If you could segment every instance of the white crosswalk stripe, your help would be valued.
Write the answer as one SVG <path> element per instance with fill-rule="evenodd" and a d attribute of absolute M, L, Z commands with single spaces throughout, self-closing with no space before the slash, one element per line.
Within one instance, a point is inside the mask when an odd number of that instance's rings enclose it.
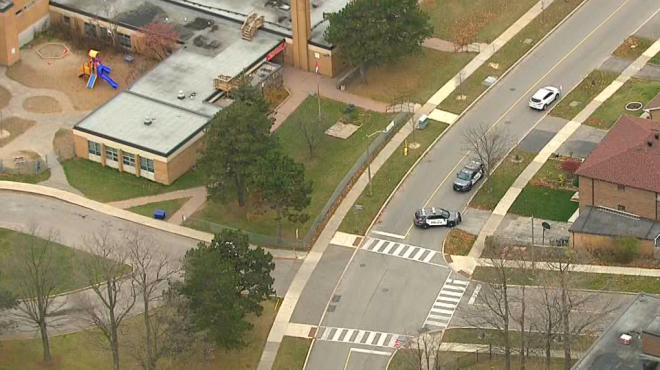
<path fill-rule="evenodd" d="M 372 252 L 383 254 L 429 264 L 444 267 L 443 265 L 431 262 L 434 257 L 439 254 L 437 253 L 439 252 L 428 249 L 391 241 L 374 238 L 367 238 L 362 247 L 362 249 Z"/>
<path fill-rule="evenodd" d="M 461 299 L 467 288 L 469 281 L 454 279 L 452 279 L 452 274 L 450 274 L 439 293 L 425 321 L 424 326 L 431 330 L 443 329 L 447 327 Z"/>
<path fill-rule="evenodd" d="M 395 348 L 406 342 L 410 337 L 401 334 L 380 332 L 374 331 L 353 329 L 330 327 L 319 327 L 316 336 L 317 340 L 338 342 L 358 344 L 378 347 Z"/>

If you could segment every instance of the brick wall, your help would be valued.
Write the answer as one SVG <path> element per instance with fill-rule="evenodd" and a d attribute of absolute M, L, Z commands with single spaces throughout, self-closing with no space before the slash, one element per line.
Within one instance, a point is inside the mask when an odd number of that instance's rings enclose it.
<path fill-rule="evenodd" d="M 586 251 L 593 251 L 594 249 L 598 249 L 602 251 L 611 251 L 620 248 L 619 244 L 617 243 L 616 238 L 608 236 L 571 232 L 571 242 L 574 249 Z M 639 256 L 653 258 L 654 254 L 653 247 L 653 242 L 648 240 L 638 240 L 637 252 Z"/>
<path fill-rule="evenodd" d="M 607 207 L 613 209 L 617 209 L 621 206 L 625 207 L 625 211 L 639 216 L 644 218 L 658 220 L 657 210 L 656 193 L 630 187 L 626 187 L 620 191 L 617 184 L 589 178 L 581 177 L 579 189 L 580 199 L 580 209 L 583 210 L 586 205 Z"/>
<path fill-rule="evenodd" d="M 198 152 L 202 147 L 204 142 L 201 137 L 197 137 L 193 143 L 169 161 L 167 164 L 170 184 L 173 182 L 191 168 L 196 162 L 198 158 Z"/>
<path fill-rule="evenodd" d="M 75 154 L 77 157 L 84 158 L 88 158 L 88 139 L 84 137 L 77 135 L 75 135 L 75 130 L 73 136 L 74 142 Z"/>

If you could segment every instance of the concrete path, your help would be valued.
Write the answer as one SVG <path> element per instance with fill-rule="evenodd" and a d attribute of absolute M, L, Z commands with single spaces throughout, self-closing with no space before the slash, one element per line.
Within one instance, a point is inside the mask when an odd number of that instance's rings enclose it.
<path fill-rule="evenodd" d="M 189 216 L 202 206 L 206 199 L 206 188 L 202 186 L 193 188 L 165 193 L 157 195 L 130 199 L 126 200 L 108 203 L 106 204 L 122 209 L 126 209 L 147 204 L 184 198 L 190 198 L 187 202 L 168 219 L 168 222 L 177 225 L 181 225 L 183 221 L 183 216 Z"/>
<path fill-rule="evenodd" d="M 484 356 L 482 362 L 487 362 L 488 360 L 487 356 L 489 351 L 489 345 L 481 344 L 454 343 L 448 342 L 440 344 L 440 351 L 445 352 L 468 352 L 473 353 L 477 351 Z M 530 356 L 539 357 L 545 357 L 544 349 L 539 349 L 537 350 L 531 350 L 529 354 Z M 556 358 L 563 358 L 564 354 L 563 350 L 551 350 L 551 357 Z M 580 358 L 582 356 L 582 352 L 571 351 L 571 356 Z M 503 350 L 494 346 L 492 348 L 493 353 L 497 353 L 503 351 Z"/>
<path fill-rule="evenodd" d="M 58 90 L 29 88 L 13 80 L 6 76 L 6 67 L 0 67 L 0 86 L 8 90 L 12 97 L 7 107 L 1 110 L 3 118 L 16 117 L 37 122 L 34 126 L 6 145 L 0 148 L 0 159 L 11 160 L 14 152 L 25 150 L 36 152 L 46 160 L 51 171 L 51 178 L 43 183 L 44 185 L 72 192 L 76 194 L 82 194 L 77 190 L 69 185 L 61 165 L 58 161 L 52 142 L 55 134 L 59 128 L 70 128 L 90 112 L 75 110 L 68 96 Z M 45 96 L 55 99 L 59 103 L 62 112 L 41 114 L 26 111 L 22 104 L 28 97 Z"/>
<path fill-rule="evenodd" d="M 472 261 L 462 258 L 460 263 L 455 261 L 451 265 L 456 270 L 471 274 L 477 265 L 476 261 L 480 257 L 484 247 L 486 237 L 494 234 L 510 208 L 522 190 L 553 153 L 557 151 L 560 147 L 581 125 L 587 118 L 622 86 L 626 82 L 637 74 L 656 53 L 660 52 L 660 41 L 656 41 L 646 52 L 626 68 L 619 77 L 608 86 L 571 121 L 566 124 L 550 141 L 519 176 L 500 201 L 479 234 L 477 239 L 468 256 Z"/>
<path fill-rule="evenodd" d="M 479 53 L 488 47 L 489 45 L 485 43 L 473 43 L 469 44 L 466 48 L 461 48 L 457 45 L 450 41 L 440 39 L 436 38 L 431 38 L 424 40 L 422 46 L 428 48 L 444 52 L 468 52 Z"/>
<path fill-rule="evenodd" d="M 635 276 L 660 277 L 660 270 L 656 269 L 651 269 L 630 267 L 612 266 L 590 265 L 573 265 L 570 272 L 578 272 L 604 274 Z M 491 267 L 494 263 L 498 265 L 502 262 L 497 260 L 492 260 L 485 258 L 476 258 L 476 266 Z M 505 260 L 504 265 L 511 268 L 517 268 L 526 264 L 531 269 L 532 262 L 522 262 L 514 260 Z M 536 262 L 534 266 L 536 269 L 547 270 L 556 270 L 552 262 Z M 467 256 L 451 256 L 454 261 L 465 264 L 469 263 L 471 258 Z"/>
<path fill-rule="evenodd" d="M 284 80 L 284 84 L 290 93 L 290 97 L 278 108 L 275 114 L 275 122 L 271 130 L 274 131 L 291 115 L 306 98 L 310 96 L 310 92 L 316 93 L 317 87 L 317 75 L 312 72 L 306 72 L 290 66 L 283 66 Z M 343 91 L 336 88 L 335 84 L 335 80 L 323 76 L 319 76 L 319 87 L 321 96 L 330 99 L 343 102 L 347 104 L 353 104 L 363 109 L 380 112 L 385 112 L 387 104 Z"/>

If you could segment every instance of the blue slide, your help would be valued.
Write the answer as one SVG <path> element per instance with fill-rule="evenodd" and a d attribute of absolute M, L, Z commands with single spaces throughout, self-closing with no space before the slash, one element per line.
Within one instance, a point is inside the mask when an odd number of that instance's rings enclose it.
<path fill-rule="evenodd" d="M 99 64 L 97 68 L 100 77 L 106 81 L 114 90 L 118 87 L 118 84 L 110 77 L 107 75 L 111 72 L 111 68 L 102 64 Z"/>
<path fill-rule="evenodd" d="M 94 86 L 96 81 L 97 76 L 96 74 L 92 72 L 87 83 L 87 88 L 89 89 L 93 89 Z"/>

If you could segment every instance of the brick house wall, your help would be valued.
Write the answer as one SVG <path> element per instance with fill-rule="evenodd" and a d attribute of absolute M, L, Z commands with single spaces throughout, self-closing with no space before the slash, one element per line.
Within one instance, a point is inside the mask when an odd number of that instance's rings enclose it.
<path fill-rule="evenodd" d="M 35 32 L 39 31 L 49 21 L 48 12 L 49 0 L 13 0 L 14 5 L 0 14 L 0 65 L 9 66 L 20 60 L 20 47 L 33 39 Z"/>
<path fill-rule="evenodd" d="M 581 233 L 571 232 L 571 238 L 573 249 L 590 252 L 596 249 L 603 251 L 608 251 L 619 250 L 620 246 L 617 242 L 616 238 L 610 236 Z M 654 246 L 652 241 L 638 239 L 637 252 L 639 256 L 643 257 L 654 258 Z"/>
<path fill-rule="evenodd" d="M 658 210 L 657 193 L 628 186 L 621 188 L 616 184 L 586 177 L 581 176 L 579 182 L 579 198 L 580 210 L 584 210 L 584 206 L 599 206 L 627 212 L 647 219 L 658 220 Z"/>
<path fill-rule="evenodd" d="M 167 172 L 169 175 L 169 185 L 186 172 L 196 163 L 199 156 L 199 150 L 203 147 L 204 141 L 202 138 L 203 134 L 201 134 L 192 139 L 190 144 L 182 150 L 173 154 L 167 164 Z"/>

